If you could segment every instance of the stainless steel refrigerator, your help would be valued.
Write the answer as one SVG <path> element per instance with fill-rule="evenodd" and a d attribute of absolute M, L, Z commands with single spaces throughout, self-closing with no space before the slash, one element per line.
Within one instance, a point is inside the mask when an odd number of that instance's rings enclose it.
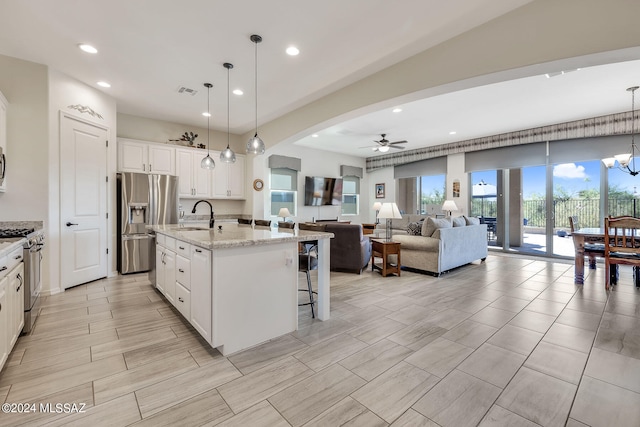
<path fill-rule="evenodd" d="M 170 175 L 127 173 L 117 174 L 118 222 L 118 271 L 122 274 L 141 272 L 153 270 L 155 261 L 155 234 L 146 228 L 149 225 L 178 224 L 178 178 Z"/>

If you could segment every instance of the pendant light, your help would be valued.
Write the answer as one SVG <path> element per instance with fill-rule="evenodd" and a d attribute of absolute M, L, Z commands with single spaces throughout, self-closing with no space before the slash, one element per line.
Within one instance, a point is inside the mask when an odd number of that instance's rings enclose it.
<path fill-rule="evenodd" d="M 250 39 L 255 45 L 255 113 L 255 120 L 256 126 L 255 133 L 254 137 L 250 138 L 246 146 L 246 153 L 259 154 L 261 155 L 265 153 L 265 145 L 263 141 L 259 138 L 258 133 L 257 119 L 258 115 L 257 79 L 257 45 L 262 41 L 262 37 L 258 35 L 251 35 Z"/>
<path fill-rule="evenodd" d="M 230 71 L 233 67 L 233 64 L 229 63 L 224 63 L 223 66 L 227 69 L 228 73 L 227 80 L 228 84 L 227 91 L 227 148 L 220 153 L 220 160 L 227 163 L 236 163 L 236 156 L 233 150 L 230 149 L 230 127 L 229 123 L 230 117 Z"/>
<path fill-rule="evenodd" d="M 211 117 L 210 110 L 210 90 L 213 85 L 210 83 L 204 83 L 204 86 L 208 89 L 207 96 L 207 156 L 201 160 L 201 168 L 206 169 L 215 169 L 215 163 L 212 157 L 211 158 L 209 153 L 210 143 L 210 115 Z"/>

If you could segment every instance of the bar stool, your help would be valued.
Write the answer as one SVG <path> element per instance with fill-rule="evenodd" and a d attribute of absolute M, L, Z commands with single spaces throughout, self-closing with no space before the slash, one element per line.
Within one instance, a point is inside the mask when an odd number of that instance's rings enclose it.
<path fill-rule="evenodd" d="M 295 225 L 295 223 L 293 222 L 287 222 L 279 221 L 278 224 L 278 228 L 281 229 L 294 229 Z"/>
<path fill-rule="evenodd" d="M 315 318 L 314 306 L 316 302 L 314 295 L 317 295 L 317 292 L 313 291 L 309 272 L 318 269 L 318 241 L 304 241 L 300 243 L 299 262 L 299 272 L 305 272 L 307 280 L 307 289 L 301 288 L 298 289 L 299 292 L 307 292 L 309 296 L 309 303 L 304 303 L 298 304 L 298 306 L 311 305 L 312 313 L 312 318 Z M 324 224 L 306 223 L 299 223 L 298 226 L 299 230 L 307 230 L 324 232 L 326 227 Z"/>
<path fill-rule="evenodd" d="M 248 219 L 238 218 L 238 224 L 249 225 L 251 225 L 253 221 L 253 219 Z"/>

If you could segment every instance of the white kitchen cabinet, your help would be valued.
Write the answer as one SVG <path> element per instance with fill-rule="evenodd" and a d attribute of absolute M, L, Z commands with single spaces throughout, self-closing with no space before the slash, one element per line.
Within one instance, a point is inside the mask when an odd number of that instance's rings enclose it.
<path fill-rule="evenodd" d="M 118 141 L 118 171 L 123 172 L 150 173 L 176 175 L 175 161 L 176 150 L 175 146 L 167 144 L 161 144 L 120 138 Z"/>
<path fill-rule="evenodd" d="M 211 170 L 201 168 L 201 161 L 207 154 L 207 150 L 195 149 L 176 149 L 176 173 L 179 178 L 179 189 L 178 193 L 180 198 L 192 198 L 205 199 L 211 197 L 213 175 Z M 215 162 L 217 168 L 219 162 Z"/>
<path fill-rule="evenodd" d="M 8 275 L 7 294 L 7 303 L 9 306 L 9 320 L 10 330 L 8 342 L 9 344 L 9 350 L 13 348 L 24 326 L 24 264 L 21 262 L 12 269 Z"/>
<path fill-rule="evenodd" d="M 8 277 L 4 277 L 0 278 L 0 371 L 7 360 L 10 349 L 9 344 L 10 340 L 9 336 L 10 332 L 9 326 L 9 306 L 7 302 L 8 293 L 7 291 Z"/>
<path fill-rule="evenodd" d="M 245 199 L 245 164 L 246 160 L 245 156 L 236 154 L 236 163 L 216 162 L 216 167 L 214 171 L 213 198 L 220 199 Z M 215 152 L 215 159 L 219 159 L 220 152 Z"/>
<path fill-rule="evenodd" d="M 173 305 L 175 296 L 176 268 L 176 256 L 175 252 L 159 243 L 156 243 L 156 287 Z"/>
<path fill-rule="evenodd" d="M 0 91 L 0 146 L 2 154 L 5 158 L 0 158 L 0 192 L 6 191 L 7 179 L 2 179 L 6 170 L 7 148 L 7 113 L 8 103 L 6 99 Z"/>
<path fill-rule="evenodd" d="M 212 343 L 212 293 L 211 270 L 211 251 L 193 246 L 191 254 L 191 280 L 190 285 L 191 301 L 190 322 L 193 326 L 207 342 Z"/>

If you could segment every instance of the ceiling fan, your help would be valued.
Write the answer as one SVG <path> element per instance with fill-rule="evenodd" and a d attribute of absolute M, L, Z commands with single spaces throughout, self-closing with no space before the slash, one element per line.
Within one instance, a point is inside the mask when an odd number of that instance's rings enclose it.
<path fill-rule="evenodd" d="M 385 138 L 387 134 L 381 134 L 382 139 L 378 141 L 374 140 L 378 145 L 371 148 L 374 151 L 385 152 L 389 151 L 389 148 L 402 149 L 406 148 L 397 144 L 404 144 L 408 142 L 406 140 L 391 142 Z M 370 148 L 368 147 L 360 147 L 363 148 Z"/>

